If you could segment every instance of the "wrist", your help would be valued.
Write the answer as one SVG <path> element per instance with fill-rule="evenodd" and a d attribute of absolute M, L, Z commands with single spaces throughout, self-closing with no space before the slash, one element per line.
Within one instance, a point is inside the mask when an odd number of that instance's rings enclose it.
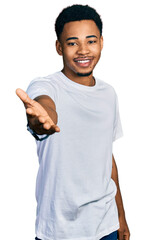
<path fill-rule="evenodd" d="M 29 124 L 27 124 L 27 129 L 33 136 L 37 141 L 41 141 L 44 140 L 50 136 L 47 134 L 41 134 L 41 135 L 36 133 L 36 132 L 29 127 Z"/>

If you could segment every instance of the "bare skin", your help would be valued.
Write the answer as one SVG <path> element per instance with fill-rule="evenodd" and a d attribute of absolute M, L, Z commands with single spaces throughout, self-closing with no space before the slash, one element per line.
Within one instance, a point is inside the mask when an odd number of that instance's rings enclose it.
<path fill-rule="evenodd" d="M 99 30 L 93 20 L 81 20 L 83 21 L 78 21 L 66 23 L 64 26 L 64 28 L 59 40 L 56 41 L 56 49 L 59 55 L 63 56 L 63 60 L 64 66 L 62 72 L 69 78 L 73 81 L 87 86 L 94 86 L 93 70 L 98 62 L 100 58 L 102 49 L 103 47 L 103 38 L 100 34 Z M 78 74 L 84 75 L 80 78 Z M 90 74 L 87 77 L 86 74 Z"/>
<path fill-rule="evenodd" d="M 23 102 L 26 109 L 27 117 L 28 117 L 29 125 L 36 133 L 41 135 L 44 134 L 52 134 L 56 132 L 60 132 L 60 128 L 56 125 L 57 123 L 57 116 L 56 109 L 55 105 L 53 101 L 50 97 L 46 96 L 40 96 L 33 100 L 30 98 L 29 97 L 26 92 L 21 89 L 17 89 L 16 92 L 17 95 L 21 100 Z"/>
<path fill-rule="evenodd" d="M 111 178 L 113 179 L 116 184 L 117 187 L 116 202 L 118 210 L 119 219 L 120 227 L 118 231 L 118 240 L 129 240 L 130 238 L 130 233 L 127 223 L 126 219 L 125 214 L 122 198 L 119 184 L 118 173 L 117 167 L 113 154 L 112 157 L 112 174 Z"/>

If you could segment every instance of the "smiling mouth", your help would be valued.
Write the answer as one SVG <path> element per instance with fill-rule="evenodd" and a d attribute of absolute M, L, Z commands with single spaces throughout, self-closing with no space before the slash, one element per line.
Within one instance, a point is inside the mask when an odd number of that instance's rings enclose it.
<path fill-rule="evenodd" d="M 85 63 L 90 62 L 92 60 L 78 60 L 74 62 Z"/>
<path fill-rule="evenodd" d="M 90 58 L 92 57 L 88 58 L 90 57 L 86 58 L 88 57 L 84 58 L 75 58 L 74 61 L 75 62 L 77 66 L 82 67 L 89 67 L 92 62 L 93 58 L 94 57 Z"/>

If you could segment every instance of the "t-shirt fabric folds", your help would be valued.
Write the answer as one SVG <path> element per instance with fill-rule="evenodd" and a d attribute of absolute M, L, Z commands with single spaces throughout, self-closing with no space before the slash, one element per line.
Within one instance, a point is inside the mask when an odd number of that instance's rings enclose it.
<path fill-rule="evenodd" d="M 122 136 L 122 130 L 119 112 L 117 96 L 113 87 L 103 81 L 95 78 L 95 86 L 87 86 L 74 82 L 68 78 L 61 71 L 48 76 L 35 79 L 31 82 L 27 90 L 28 95 L 33 99 L 38 96 L 43 95 L 49 95 L 55 103 L 58 116 L 58 122 L 57 124 L 60 128 L 60 132 L 52 135 L 42 141 L 36 141 L 39 163 L 39 167 L 36 184 L 36 197 L 37 203 L 36 226 L 36 236 L 43 240 L 88 240 L 98 240 L 104 236 L 109 234 L 119 228 L 118 214 L 115 199 L 117 189 L 115 183 L 111 178 L 112 166 L 112 149 L 113 141 Z"/>

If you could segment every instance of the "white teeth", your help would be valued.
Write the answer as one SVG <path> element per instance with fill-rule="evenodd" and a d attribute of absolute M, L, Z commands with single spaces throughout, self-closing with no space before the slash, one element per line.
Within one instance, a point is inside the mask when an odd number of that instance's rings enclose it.
<path fill-rule="evenodd" d="M 90 61 L 91 60 L 80 60 L 76 62 L 82 63 L 86 63 Z"/>

